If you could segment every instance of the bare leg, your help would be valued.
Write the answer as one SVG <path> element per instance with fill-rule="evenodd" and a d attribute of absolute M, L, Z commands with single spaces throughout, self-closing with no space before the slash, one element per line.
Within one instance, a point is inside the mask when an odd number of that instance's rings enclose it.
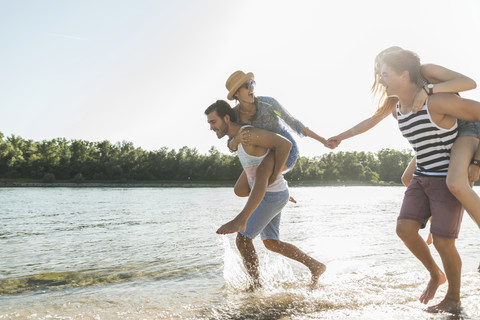
<path fill-rule="evenodd" d="M 236 240 L 236 245 L 242 257 L 244 265 L 253 282 L 252 286 L 248 289 L 252 290 L 261 287 L 259 271 L 259 263 L 257 254 L 255 248 L 254 248 L 252 239 L 250 239 L 238 233 Z"/>
<path fill-rule="evenodd" d="M 427 309 L 428 312 L 447 312 L 456 313 L 461 304 L 460 299 L 461 275 L 461 270 L 462 264 L 461 259 L 455 246 L 455 239 L 448 239 L 434 236 L 434 243 L 435 247 L 439 253 L 443 264 L 448 282 L 448 288 L 446 296 L 440 303 Z"/>
<path fill-rule="evenodd" d="M 472 188 L 471 188 L 468 177 L 468 167 L 478 146 L 478 139 L 473 137 L 463 136 L 456 139 L 451 151 L 450 162 L 446 183 L 450 191 L 461 203 L 470 216 L 480 228 L 480 198 Z"/>
<path fill-rule="evenodd" d="M 242 171 L 242 173 L 235 184 L 234 188 L 234 192 L 237 196 L 242 197 L 247 197 L 250 193 L 250 186 L 249 186 L 247 177 L 245 171 Z"/>
<path fill-rule="evenodd" d="M 430 274 L 430 280 L 419 299 L 422 303 L 427 304 L 432 299 L 433 299 L 438 288 L 442 284 L 446 282 L 446 278 L 444 274 L 435 262 L 427 245 L 418 232 L 421 226 L 420 223 L 414 220 L 400 219 L 402 220 L 397 220 L 397 235 L 399 236 L 406 246 L 425 267 Z"/>
<path fill-rule="evenodd" d="M 426 242 L 427 245 L 431 245 L 433 242 L 432 234 L 430 232 L 427 237 Z M 429 218 L 430 223 L 431 223 L 432 217 Z"/>
<path fill-rule="evenodd" d="M 433 242 L 432 234 L 430 232 L 427 237 L 426 242 L 427 245 L 431 245 Z"/>
<path fill-rule="evenodd" d="M 268 184 L 268 180 L 273 171 L 274 165 L 274 153 L 270 152 L 265 158 L 257 169 L 256 174 L 255 182 L 245 206 L 241 212 L 232 220 L 220 227 L 217 231 L 218 234 L 225 234 L 245 231 L 246 225 L 248 219 L 261 202 L 265 195 Z"/>
<path fill-rule="evenodd" d="M 317 285 L 319 277 L 326 271 L 326 266 L 322 263 L 313 258 L 302 251 L 297 247 L 289 243 L 278 240 L 267 239 L 263 241 L 265 246 L 267 249 L 280 254 L 284 256 L 297 261 L 303 264 L 311 271 L 312 275 L 311 287 L 313 288 Z"/>
<path fill-rule="evenodd" d="M 413 177 L 413 175 L 416 169 L 416 157 L 413 157 L 409 163 L 409 164 L 402 175 L 401 180 L 403 184 L 407 187 L 408 187 Z"/>
<path fill-rule="evenodd" d="M 413 175 L 416 169 L 416 157 L 413 157 L 404 172 L 401 178 L 402 183 L 407 187 L 408 187 L 413 177 Z M 433 234 L 429 233 L 426 240 L 425 240 L 427 245 L 429 245 L 433 243 L 432 235 Z M 431 223 L 431 216 L 429 220 Z"/>

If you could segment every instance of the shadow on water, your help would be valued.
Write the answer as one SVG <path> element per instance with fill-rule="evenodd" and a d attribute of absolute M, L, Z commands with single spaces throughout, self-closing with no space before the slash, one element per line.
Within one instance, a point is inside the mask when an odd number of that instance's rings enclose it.
<path fill-rule="evenodd" d="M 15 295 L 30 292 L 69 288 L 73 288 L 120 283 L 138 280 L 138 279 L 154 281 L 183 279 L 188 279 L 194 277 L 203 272 L 209 272 L 217 269 L 217 265 L 209 265 L 190 267 L 169 268 L 161 265 L 157 262 L 143 264 L 126 266 L 115 268 L 92 269 L 75 271 L 41 273 L 25 276 L 0 279 L 0 296 Z"/>
<path fill-rule="evenodd" d="M 468 315 L 466 314 L 464 309 L 461 307 L 454 313 L 441 313 L 437 314 L 433 313 L 432 315 L 432 319 L 445 320 L 474 320 L 478 318 L 472 318 Z"/>

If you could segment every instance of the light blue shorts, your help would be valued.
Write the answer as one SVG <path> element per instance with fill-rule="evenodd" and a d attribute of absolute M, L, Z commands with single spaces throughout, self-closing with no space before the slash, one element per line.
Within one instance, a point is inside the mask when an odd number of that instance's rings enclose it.
<path fill-rule="evenodd" d="M 480 122 L 468 121 L 458 119 L 458 137 L 463 136 L 467 136 L 478 137 L 479 130 L 480 126 Z"/>
<path fill-rule="evenodd" d="M 279 240 L 279 228 L 281 217 L 281 212 L 282 210 L 288 202 L 289 198 L 289 192 L 288 189 L 278 192 L 266 192 L 265 196 L 257 208 L 249 218 L 247 224 L 245 232 L 239 232 L 244 236 L 250 239 L 253 239 L 260 234 L 262 240 L 272 239 L 273 240 Z"/>

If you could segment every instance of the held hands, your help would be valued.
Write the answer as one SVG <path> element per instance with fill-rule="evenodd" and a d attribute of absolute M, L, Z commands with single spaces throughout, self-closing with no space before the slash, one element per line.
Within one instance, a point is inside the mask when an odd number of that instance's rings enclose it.
<path fill-rule="evenodd" d="M 428 96 L 424 89 L 420 87 L 416 94 L 414 98 L 412 109 L 412 113 L 415 114 L 422 109 L 423 105 L 424 105 L 426 100 Z"/>
<path fill-rule="evenodd" d="M 336 148 L 340 143 L 341 141 L 342 140 L 337 137 L 339 136 L 333 136 L 335 137 L 330 137 L 325 145 L 328 148 L 332 149 L 332 150 Z"/>
<path fill-rule="evenodd" d="M 302 126 L 302 129 L 305 135 L 314 139 L 318 141 L 328 148 L 331 148 L 328 144 L 327 140 L 321 136 L 320 136 L 313 131 L 311 130 L 307 127 Z"/>

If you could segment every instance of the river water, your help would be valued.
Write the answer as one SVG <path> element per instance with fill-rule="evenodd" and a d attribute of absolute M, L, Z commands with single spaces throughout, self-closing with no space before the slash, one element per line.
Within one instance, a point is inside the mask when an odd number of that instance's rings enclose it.
<path fill-rule="evenodd" d="M 298 204 L 289 203 L 282 214 L 281 239 L 292 243 L 327 265 L 327 272 L 321 277 L 319 287 L 313 290 L 308 289 L 309 271 L 302 265 L 265 250 L 260 240 L 254 240 L 260 259 L 263 288 L 253 293 L 245 292 L 249 282 L 234 244 L 235 235 L 221 236 L 214 234 L 217 227 L 238 213 L 245 200 L 234 196 L 232 188 L 0 188 L 0 319 L 307 319 L 480 319 L 480 273 L 476 272 L 480 261 L 480 232 L 466 213 L 457 246 L 463 261 L 462 276 L 462 314 L 458 317 L 428 314 L 417 300 L 428 280 L 428 274 L 395 234 L 395 224 L 404 191 L 404 187 L 299 187 L 290 189 Z M 442 285 L 431 304 L 438 303 L 445 294 L 447 285 Z M 437 263 L 442 265 L 435 248 L 431 248 Z M 427 237 L 427 229 L 421 234 Z"/>

